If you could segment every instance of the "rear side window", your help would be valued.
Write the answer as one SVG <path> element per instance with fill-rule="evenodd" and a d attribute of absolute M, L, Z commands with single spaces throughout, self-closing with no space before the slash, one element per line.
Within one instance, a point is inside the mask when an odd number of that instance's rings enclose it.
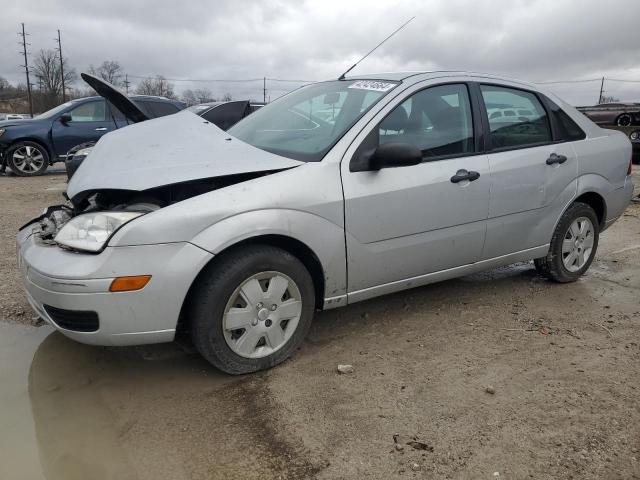
<path fill-rule="evenodd" d="M 461 83 L 433 87 L 417 92 L 404 101 L 388 114 L 378 127 L 379 144 L 394 142 L 407 143 L 417 146 L 422 152 L 424 158 L 466 154 L 474 151 L 474 138 L 471 111 L 467 87 Z"/>
<path fill-rule="evenodd" d="M 552 142 L 552 136 L 546 111 L 536 96 L 532 93 L 520 90 L 490 85 L 482 85 L 481 90 L 489 120 L 491 145 L 493 149 L 514 148 Z M 502 111 L 503 115 L 499 117 L 491 114 L 498 109 Z"/>
<path fill-rule="evenodd" d="M 243 100 L 242 102 L 231 102 L 220 105 L 203 114 L 203 118 L 224 130 L 226 130 L 235 124 L 245 116 L 245 112 L 247 105 Z"/>
<path fill-rule="evenodd" d="M 151 116 L 155 118 L 173 114 L 179 111 L 179 108 L 173 104 L 168 102 L 158 102 L 153 101 L 149 102 L 146 102 L 149 110 L 151 111 Z"/>
<path fill-rule="evenodd" d="M 134 99 L 133 101 L 138 108 L 140 108 L 145 115 L 150 118 L 153 118 L 154 116 L 149 107 L 150 102 Z"/>

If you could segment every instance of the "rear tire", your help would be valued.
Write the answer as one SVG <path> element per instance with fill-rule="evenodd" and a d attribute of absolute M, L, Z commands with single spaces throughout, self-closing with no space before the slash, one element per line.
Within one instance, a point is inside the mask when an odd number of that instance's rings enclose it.
<path fill-rule="evenodd" d="M 15 175 L 24 177 L 41 175 L 45 172 L 49 165 L 49 155 L 46 149 L 38 143 L 30 141 L 22 141 L 11 145 L 7 150 L 5 155 L 7 164 Z"/>
<path fill-rule="evenodd" d="M 544 257 L 533 260 L 539 274 L 559 283 L 573 282 L 585 273 L 591 264 L 596 253 L 599 237 L 599 223 L 594 210 L 588 205 L 577 201 L 567 209 L 560 219 L 552 237 L 548 254 Z"/>
<path fill-rule="evenodd" d="M 623 113 L 616 118 L 615 125 L 625 127 L 633 125 L 632 124 L 632 117 L 631 115 L 627 113 Z"/>
<path fill-rule="evenodd" d="M 190 298 L 187 310 L 187 319 L 193 344 L 202 356 L 217 368 L 229 374 L 243 374 L 271 368 L 289 358 L 304 339 L 310 327 L 315 307 L 315 290 L 311 276 L 302 263 L 289 252 L 268 245 L 251 245 L 237 248 L 224 254 L 202 272 Z"/>

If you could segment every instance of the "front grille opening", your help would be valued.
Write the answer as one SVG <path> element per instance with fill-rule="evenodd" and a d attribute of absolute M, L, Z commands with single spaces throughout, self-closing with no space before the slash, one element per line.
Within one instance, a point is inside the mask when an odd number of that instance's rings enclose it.
<path fill-rule="evenodd" d="M 94 332 L 98 330 L 99 326 L 99 318 L 97 313 L 92 311 L 81 311 L 61 309 L 47 305 L 44 305 L 44 309 L 53 322 L 63 329 L 80 332 Z"/>

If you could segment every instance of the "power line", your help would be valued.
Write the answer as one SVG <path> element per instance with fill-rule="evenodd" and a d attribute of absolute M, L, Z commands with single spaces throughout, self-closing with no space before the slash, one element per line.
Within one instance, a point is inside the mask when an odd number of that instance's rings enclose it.
<path fill-rule="evenodd" d="M 172 78 L 162 77 L 166 80 L 174 82 L 192 82 L 215 83 L 241 83 L 262 82 L 267 81 L 289 83 L 314 83 L 318 80 L 287 79 L 265 77 L 242 79 L 194 79 Z M 128 76 L 132 78 L 144 79 L 147 78 L 153 78 L 158 75 L 137 75 L 129 74 Z"/>
<path fill-rule="evenodd" d="M 601 78 L 594 78 L 594 79 L 572 80 L 559 80 L 553 81 L 535 82 L 533 83 L 540 84 L 553 84 L 574 83 L 584 83 L 597 81 L 601 81 Z"/>

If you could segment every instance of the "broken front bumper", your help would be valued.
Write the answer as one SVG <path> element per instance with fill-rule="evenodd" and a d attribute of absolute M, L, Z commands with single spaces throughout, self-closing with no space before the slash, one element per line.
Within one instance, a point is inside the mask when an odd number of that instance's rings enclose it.
<path fill-rule="evenodd" d="M 100 254 L 88 254 L 69 251 L 54 245 L 45 244 L 26 226 L 17 236 L 18 260 L 29 302 L 37 314 L 65 335 L 80 342 L 99 345 L 129 345 L 164 342 L 173 340 L 178 319 L 186 294 L 196 276 L 211 258 L 212 254 L 190 243 L 178 243 L 117 247 L 108 247 Z M 110 292 L 109 288 L 115 276 L 152 275 L 150 282 L 141 290 L 126 292 Z"/>

